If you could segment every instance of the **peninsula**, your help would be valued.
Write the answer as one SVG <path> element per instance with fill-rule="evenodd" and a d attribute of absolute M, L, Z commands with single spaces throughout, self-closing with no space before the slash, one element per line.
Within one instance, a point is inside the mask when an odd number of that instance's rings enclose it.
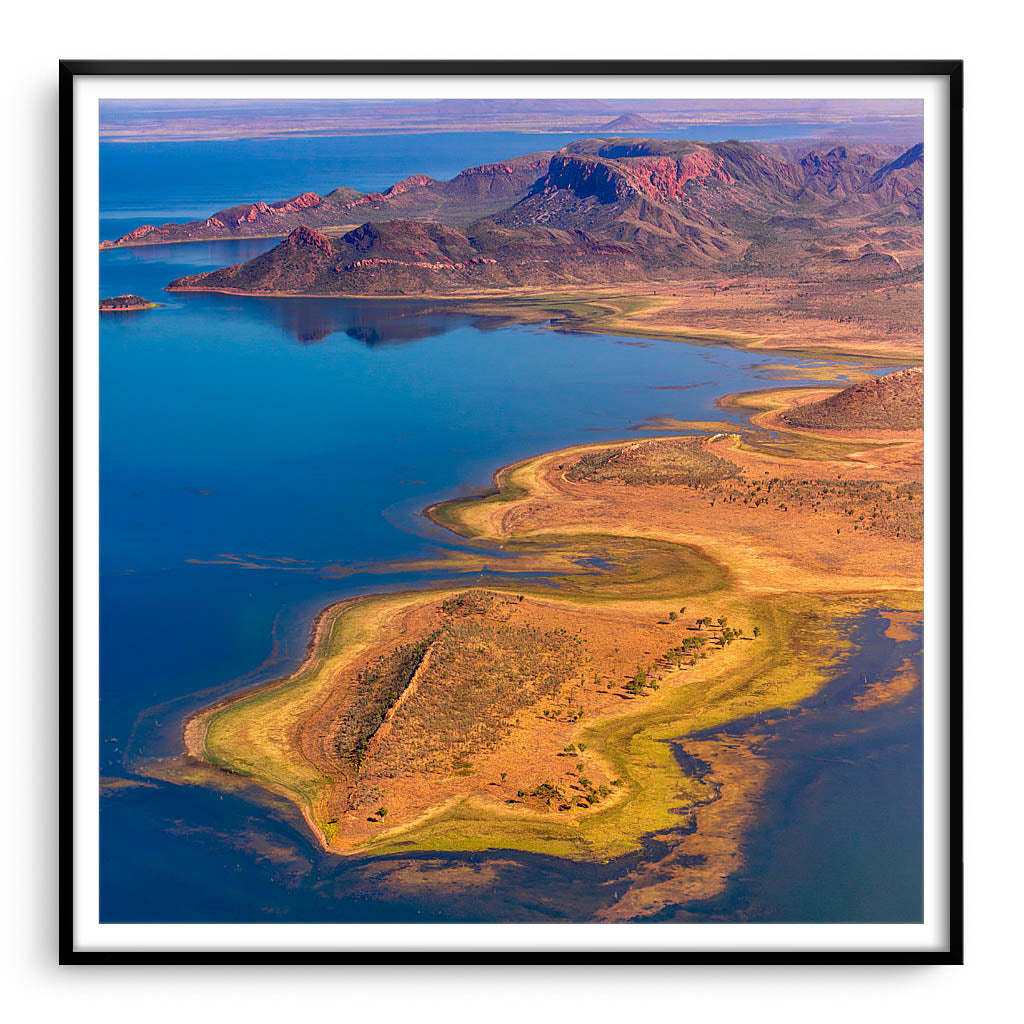
<path fill-rule="evenodd" d="M 922 433 L 920 421 L 866 427 L 882 394 L 912 409 L 923 394 L 923 375 L 917 370 L 839 389 L 793 387 L 725 397 L 723 414 L 752 413 L 749 423 L 711 433 L 699 423 L 677 436 L 592 444 L 538 456 L 498 471 L 492 495 L 444 502 L 428 510 L 433 519 L 461 537 L 482 567 L 494 550 L 545 578 L 359 598 L 326 609 L 317 621 L 306 662 L 293 676 L 202 710 L 185 727 L 187 755 L 164 776 L 216 785 L 255 783 L 293 802 L 324 849 L 340 855 L 431 850 L 521 849 L 597 861 L 636 850 L 646 834 L 681 828 L 731 777 L 728 802 L 715 801 L 716 838 L 698 829 L 683 842 L 706 856 L 706 869 L 687 875 L 698 896 L 717 892 L 726 860 L 733 867 L 757 772 L 741 784 L 736 752 L 705 745 L 709 773 L 684 775 L 665 740 L 802 699 L 819 689 L 847 645 L 846 621 L 870 606 L 915 620 L 922 601 Z M 621 914 L 651 911 L 666 899 L 657 885 L 634 892 Z M 894 699 L 916 683 L 906 672 L 889 689 L 880 683 L 872 700 Z M 798 423 L 829 409 L 825 426 Z"/>

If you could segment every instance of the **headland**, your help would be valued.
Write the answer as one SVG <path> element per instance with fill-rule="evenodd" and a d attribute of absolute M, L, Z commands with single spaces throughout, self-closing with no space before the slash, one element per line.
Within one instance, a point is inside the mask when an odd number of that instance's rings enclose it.
<path fill-rule="evenodd" d="M 526 850 L 585 860 L 605 860 L 638 849 L 646 837 L 696 820 L 695 844 L 707 846 L 709 868 L 695 891 L 713 894 L 723 858 L 734 866 L 757 772 L 736 787 L 745 760 L 734 751 L 702 744 L 712 769 L 702 774 L 685 774 L 666 741 L 809 697 L 824 684 L 847 649 L 850 617 L 871 606 L 916 615 L 921 609 L 921 427 L 866 434 L 848 389 L 786 389 L 727 396 L 724 410 L 754 412 L 751 423 L 726 431 L 598 443 L 543 454 L 497 471 L 493 494 L 441 503 L 427 511 L 434 520 L 469 542 L 483 564 L 494 549 L 530 568 L 531 578 L 477 587 L 454 586 L 356 599 L 324 610 L 314 627 L 307 659 L 295 674 L 202 711 L 185 725 L 186 757 L 153 771 L 175 781 L 220 784 L 254 783 L 295 803 L 323 849 L 338 855 L 485 849 Z M 795 425 L 800 409 L 844 394 L 826 430 Z M 734 780 L 728 802 L 716 798 L 723 779 Z M 714 833 L 701 830 L 702 808 L 716 821 Z M 898 693 L 915 684 L 906 672 L 893 685 Z M 766 418 L 789 423 L 785 432 L 766 428 Z"/>

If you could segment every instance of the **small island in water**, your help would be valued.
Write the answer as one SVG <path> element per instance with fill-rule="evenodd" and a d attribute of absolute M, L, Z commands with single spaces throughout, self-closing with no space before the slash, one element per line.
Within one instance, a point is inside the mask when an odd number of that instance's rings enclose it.
<path fill-rule="evenodd" d="M 120 312 L 135 311 L 158 308 L 159 304 L 134 294 L 128 294 L 100 299 L 99 304 L 99 312 Z"/>

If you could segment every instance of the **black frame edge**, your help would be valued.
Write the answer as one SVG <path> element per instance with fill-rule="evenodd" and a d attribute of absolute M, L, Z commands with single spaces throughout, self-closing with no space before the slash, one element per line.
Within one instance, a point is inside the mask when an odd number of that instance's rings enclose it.
<path fill-rule="evenodd" d="M 690 76 L 841 75 L 936 76 L 949 78 L 950 234 L 949 269 L 950 395 L 950 610 L 949 659 L 950 687 L 949 786 L 949 949 L 933 951 L 788 951 L 701 953 L 657 951 L 614 954 L 616 964 L 821 964 L 960 965 L 964 963 L 963 716 L 963 136 L 964 68 L 963 60 L 737 60 L 707 61 L 477 60 L 81 60 L 59 60 L 59 161 L 60 179 L 59 336 L 60 550 L 62 561 L 73 562 L 73 477 L 74 145 L 74 81 L 76 76 L 287 75 L 350 75 L 383 76 L 459 75 Z M 366 952 L 82 951 L 74 947 L 74 828 L 59 829 L 59 881 L 58 964 L 63 965 L 319 964 L 346 965 L 413 963 L 434 965 L 477 964 L 541 965 L 551 961 L 543 955 L 519 952 Z M 59 609 L 58 821 L 73 822 L 74 759 L 73 608 L 71 568 L 62 564 Z M 588 951 L 587 964 L 603 957 Z M 568 951 L 564 963 L 581 962 Z"/>

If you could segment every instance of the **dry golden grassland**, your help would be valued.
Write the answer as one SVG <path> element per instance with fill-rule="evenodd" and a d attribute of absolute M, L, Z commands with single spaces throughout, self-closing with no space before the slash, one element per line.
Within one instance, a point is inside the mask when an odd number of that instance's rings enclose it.
<path fill-rule="evenodd" d="M 743 275 L 730 278 L 695 279 L 672 282 L 638 282 L 629 286 L 588 287 L 557 293 L 531 293 L 527 291 L 457 302 L 462 309 L 521 322 L 549 322 L 556 328 L 646 338 L 721 343 L 751 350 L 778 351 L 826 359 L 850 357 L 871 359 L 880 363 L 915 363 L 921 361 L 923 292 L 921 280 L 887 280 L 837 281 L 830 278 L 804 279 L 788 274 L 784 276 Z"/>

